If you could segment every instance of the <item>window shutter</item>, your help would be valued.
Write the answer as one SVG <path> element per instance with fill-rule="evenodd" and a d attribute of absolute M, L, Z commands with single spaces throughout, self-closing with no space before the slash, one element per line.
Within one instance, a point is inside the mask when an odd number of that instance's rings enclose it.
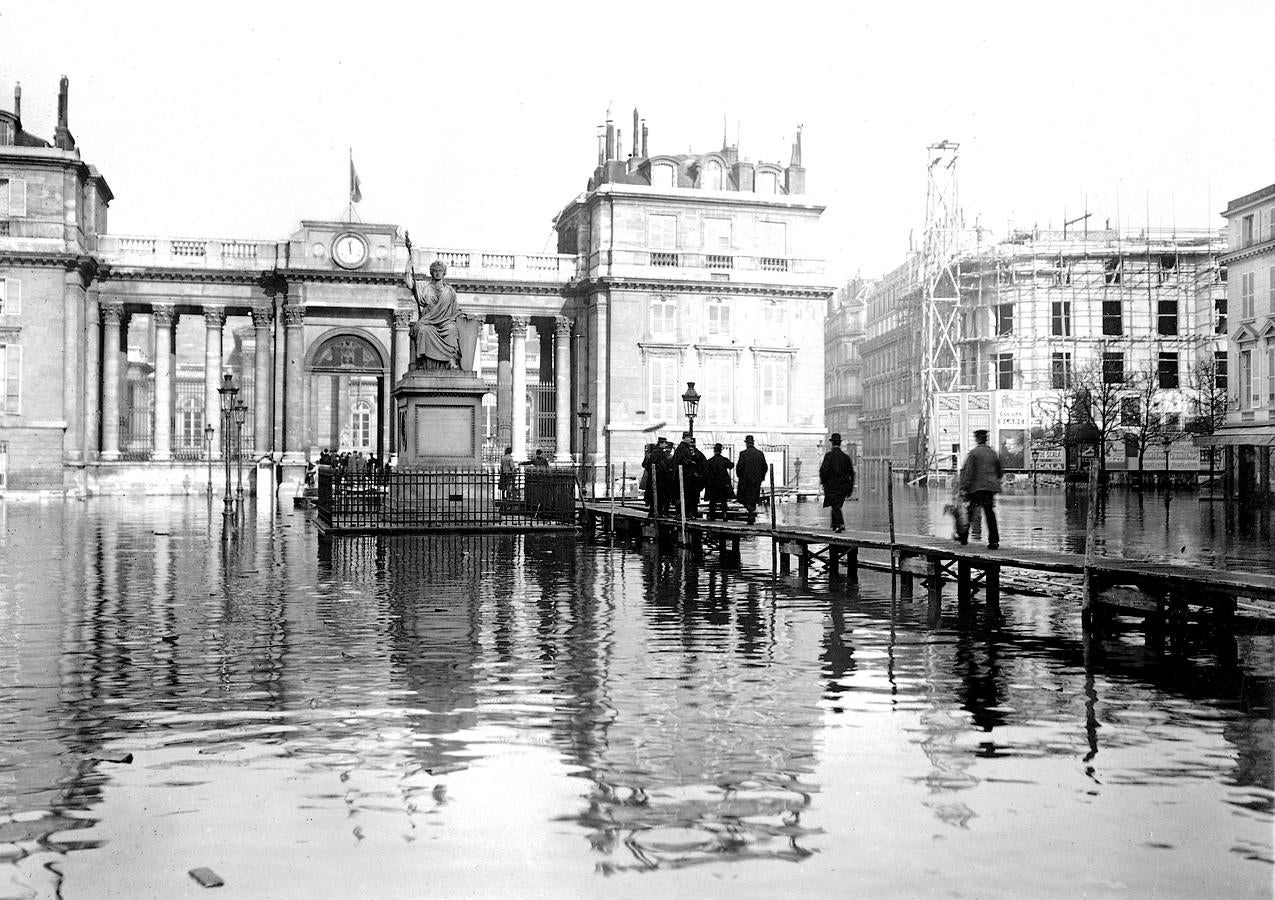
<path fill-rule="evenodd" d="M 27 213 L 26 179 L 11 179 L 9 183 L 9 216 L 14 217 L 25 217 Z"/>

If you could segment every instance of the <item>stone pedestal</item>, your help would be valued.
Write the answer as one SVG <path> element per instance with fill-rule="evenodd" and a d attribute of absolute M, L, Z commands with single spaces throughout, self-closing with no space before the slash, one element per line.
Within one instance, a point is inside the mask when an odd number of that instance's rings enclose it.
<path fill-rule="evenodd" d="M 399 436 L 397 467 L 403 469 L 431 469 L 462 468 L 478 470 L 482 468 L 482 397 L 488 391 L 485 382 L 468 371 L 459 369 L 411 370 L 393 387 L 392 395 Z"/>

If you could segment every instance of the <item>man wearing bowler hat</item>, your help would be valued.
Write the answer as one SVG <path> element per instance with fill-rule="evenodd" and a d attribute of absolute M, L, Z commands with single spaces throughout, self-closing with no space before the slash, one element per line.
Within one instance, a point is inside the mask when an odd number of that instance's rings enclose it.
<path fill-rule="evenodd" d="M 851 460 L 841 449 L 842 439 L 840 433 L 833 433 L 830 438 L 831 448 L 824 456 L 819 471 L 820 481 L 825 494 L 824 507 L 831 507 L 831 525 L 834 532 L 845 532 L 842 504 L 853 494 L 855 482 L 854 468 Z"/>
<path fill-rule="evenodd" d="M 988 529 L 988 549 L 995 550 L 999 547 L 998 525 L 994 509 L 994 497 L 1001 489 L 1002 467 L 997 453 L 987 445 L 988 430 L 978 429 L 973 432 L 976 445 L 968 454 L 961 468 L 959 480 L 960 489 L 968 504 L 968 513 L 972 520 L 975 509 L 983 509 Z"/>

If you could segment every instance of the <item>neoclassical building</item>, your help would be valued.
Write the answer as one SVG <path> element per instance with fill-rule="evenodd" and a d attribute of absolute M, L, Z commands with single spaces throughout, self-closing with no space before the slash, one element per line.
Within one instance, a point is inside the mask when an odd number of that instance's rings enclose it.
<path fill-rule="evenodd" d="M 0 489 L 88 494 L 133 491 L 160 493 L 199 492 L 221 478 L 224 377 L 229 374 L 244 421 L 227 436 L 244 461 L 246 484 L 295 486 L 320 449 L 355 450 L 392 461 L 396 443 L 389 393 L 409 367 L 408 327 L 415 308 L 403 278 L 410 258 L 397 225 L 307 220 L 281 241 L 114 235 L 106 227 L 111 191 L 101 173 L 83 160 L 68 125 L 68 85 L 62 79 L 57 130 L 51 143 L 22 130 L 20 89 L 12 111 L 0 115 Z M 805 174 L 799 167 L 749 166 L 767 192 L 737 186 L 738 160 L 727 150 L 698 162 L 684 156 L 649 159 L 660 177 L 666 164 L 678 170 L 677 181 L 659 189 L 599 179 L 557 218 L 561 253 L 535 254 L 413 247 L 410 261 L 422 278 L 434 260 L 444 261 L 465 313 L 484 323 L 477 369 L 489 383 L 487 445 L 492 454 L 509 444 L 520 459 L 541 447 L 559 462 L 616 463 L 640 459 L 643 432 L 658 414 L 669 432 L 680 431 L 676 404 L 652 405 L 647 360 L 678 357 L 678 367 L 661 370 L 657 397 L 680 395 L 677 379 L 694 380 L 709 356 L 733 362 L 730 415 L 706 401 L 715 432 L 762 430 L 775 445 L 791 446 L 822 432 L 821 397 L 804 398 L 823 384 L 821 362 L 807 373 L 802 348 L 816 361 L 823 340 L 801 303 L 823 301 L 820 260 L 797 258 L 821 209 L 797 200 Z M 699 242 L 673 267 L 644 258 L 626 261 L 606 224 L 615 222 L 645 222 L 650 211 L 702 227 L 703 210 L 722 209 L 730 225 L 712 237 L 721 252 L 708 257 Z M 671 299 L 683 309 L 672 333 L 652 332 L 645 310 L 651 296 Z M 708 164 L 730 160 L 729 189 L 701 182 Z M 755 232 L 768 229 L 765 261 L 757 257 Z M 672 231 L 674 247 L 689 250 L 690 232 Z M 581 432 L 576 414 L 588 401 L 590 429 Z M 763 407 L 744 399 L 754 386 L 768 398 Z M 765 386 L 751 380 L 753 370 L 767 372 Z M 737 259 L 737 269 L 722 269 L 720 259 Z M 614 172 L 611 155 L 599 172 Z M 764 357 L 785 362 L 765 369 Z M 719 309 L 710 327 L 707 307 Z"/>

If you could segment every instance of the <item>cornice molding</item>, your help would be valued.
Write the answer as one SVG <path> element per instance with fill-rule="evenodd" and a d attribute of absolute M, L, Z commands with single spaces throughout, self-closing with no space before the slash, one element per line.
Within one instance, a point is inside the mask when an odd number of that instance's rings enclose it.
<path fill-rule="evenodd" d="M 835 293 L 838 288 L 818 286 L 809 287 L 767 284 L 752 282 L 711 282 L 669 281 L 612 277 L 605 277 L 596 279 L 584 279 L 570 283 L 563 288 L 563 294 L 577 296 L 595 291 L 620 289 L 661 293 L 689 293 L 726 296 L 741 295 L 796 299 L 816 299 L 825 301 Z"/>

